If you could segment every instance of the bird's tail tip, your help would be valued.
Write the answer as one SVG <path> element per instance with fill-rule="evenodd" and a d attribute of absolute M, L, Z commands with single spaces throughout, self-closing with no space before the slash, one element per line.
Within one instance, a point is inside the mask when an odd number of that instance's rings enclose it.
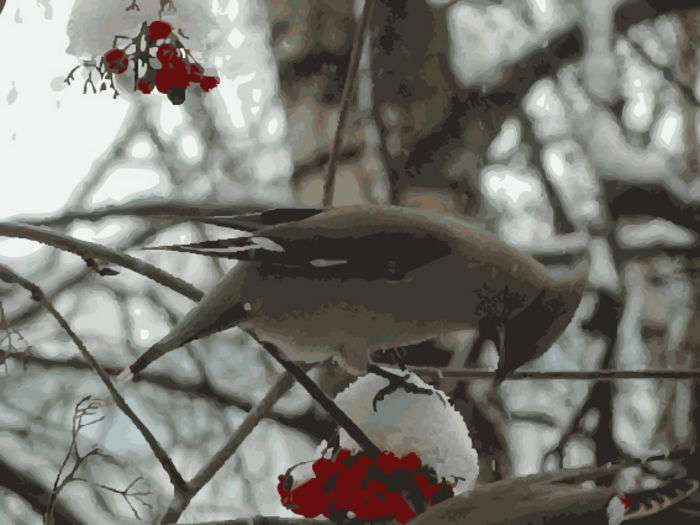
<path fill-rule="evenodd" d="M 623 522 L 641 519 L 657 514 L 681 502 L 698 491 L 700 487 L 700 483 L 697 479 L 680 478 L 667 482 L 659 488 L 616 496 L 610 501 L 607 510 L 610 525 L 617 525 Z"/>

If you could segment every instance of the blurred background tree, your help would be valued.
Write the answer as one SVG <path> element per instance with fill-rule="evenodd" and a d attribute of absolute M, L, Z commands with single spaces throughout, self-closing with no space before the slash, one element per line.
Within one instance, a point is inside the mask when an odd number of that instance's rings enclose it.
<path fill-rule="evenodd" d="M 697 121 L 699 6 L 688 0 L 375 0 L 339 159 L 333 205 L 373 202 L 420 206 L 468 216 L 557 270 L 589 252 L 593 263 L 589 293 L 564 337 L 530 369 L 577 370 L 699 367 L 698 246 L 700 191 Z M 222 230 L 181 221 L 185 214 L 242 212 L 280 205 L 319 206 L 355 28 L 363 2 L 325 0 L 212 1 L 176 2 L 172 17 L 192 40 L 193 48 L 222 75 L 221 88 L 207 94 L 191 93 L 183 106 L 173 106 L 164 97 L 83 95 L 79 86 L 64 87 L 63 76 L 80 59 L 100 54 L 101 37 L 130 32 L 158 1 L 139 0 L 141 11 L 124 11 L 132 2 L 75 1 L 72 5 L 45 0 L 31 6 L 9 1 L 0 18 L 0 38 L 8 64 L 0 75 L 3 166 L 2 215 L 131 253 L 208 291 L 230 264 L 188 256 L 138 251 L 143 245 L 188 242 L 216 237 Z M 482 481 L 555 467 L 607 462 L 625 455 L 640 456 L 693 444 L 700 429 L 700 388 L 692 381 L 646 379 L 613 381 L 509 381 L 493 393 L 487 380 L 441 381 L 466 419 L 482 459 Z M 0 361 L 0 514 L 13 523 L 38 523 L 71 439 L 73 411 L 80 398 L 103 389 L 60 328 L 20 288 L 0 283 Z M 280 368 L 245 335 L 236 329 L 193 344 L 158 361 L 128 392 L 128 399 L 161 440 L 187 479 L 226 439 L 279 376 Z M 41 286 L 103 365 L 114 373 L 163 335 L 189 309 L 191 302 L 126 269 L 107 276 L 112 266 L 24 241 L 0 241 L 0 260 Z M 333 435 L 333 423 L 295 385 L 184 512 L 183 521 L 289 514 L 277 501 L 276 477 L 294 463 L 312 458 L 317 443 Z M 154 511 L 134 500 L 137 512 L 145 519 L 166 506 L 170 485 L 140 437 L 118 410 L 103 408 L 105 419 L 83 430 L 80 438 L 115 457 L 85 462 L 81 476 L 92 483 L 70 483 L 57 501 L 56 520 L 65 523 L 114 523 L 135 515 L 123 494 L 101 488 L 99 483 L 122 489 L 140 477 Z M 406 362 L 423 366 L 494 366 L 493 349 L 473 350 L 473 333 L 460 333 L 406 349 Z M 311 372 L 330 395 L 347 385 L 348 378 L 330 363 Z M 656 482 L 648 472 L 631 468 L 619 482 L 627 490 Z M 69 54 L 48 38 L 66 41 Z"/>

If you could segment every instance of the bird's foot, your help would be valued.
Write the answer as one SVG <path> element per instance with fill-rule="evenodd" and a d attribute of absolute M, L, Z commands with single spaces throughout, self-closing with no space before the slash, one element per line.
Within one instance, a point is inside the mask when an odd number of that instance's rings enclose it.
<path fill-rule="evenodd" d="M 494 380 L 493 387 L 499 387 L 512 373 L 512 371 L 508 369 L 502 368 L 500 366 L 496 370 L 494 376 Z"/>
<path fill-rule="evenodd" d="M 388 380 L 389 384 L 385 387 L 379 390 L 372 401 L 374 411 L 377 412 L 377 404 L 390 394 L 401 388 L 410 393 L 431 395 L 433 394 L 437 395 L 435 391 L 429 388 L 421 387 L 408 381 L 410 374 L 406 373 L 401 375 L 390 372 L 376 365 L 370 365 L 367 370 Z M 438 397 L 444 404 L 444 400 L 439 396 Z"/>
<path fill-rule="evenodd" d="M 395 363 L 402 371 L 406 371 L 407 369 L 404 358 L 405 356 L 405 349 L 398 347 L 400 348 L 393 348 L 389 351 Z"/>

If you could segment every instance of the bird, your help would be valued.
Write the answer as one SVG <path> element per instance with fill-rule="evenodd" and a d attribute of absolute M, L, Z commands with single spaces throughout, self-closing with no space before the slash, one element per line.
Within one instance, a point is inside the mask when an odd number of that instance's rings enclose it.
<path fill-rule="evenodd" d="M 455 496 L 429 509 L 412 520 L 411 525 L 448 525 L 466 523 L 475 523 L 493 525 L 518 525 L 533 524 L 564 525 L 597 523 L 611 525 L 650 517 L 677 505 L 697 493 L 700 486 L 698 480 L 684 475 L 670 480 L 653 489 L 623 494 L 613 487 L 601 485 L 587 486 L 581 484 L 612 476 L 630 464 L 622 462 L 603 466 L 567 469 L 502 480 L 478 486 L 472 490 Z"/>
<path fill-rule="evenodd" d="M 427 340 L 445 333 L 465 329 L 478 329 L 483 338 L 493 341 L 500 357 L 496 377 L 499 382 L 523 364 L 543 354 L 564 331 L 581 300 L 587 282 L 588 262 L 584 260 L 566 275 L 555 280 L 540 262 L 502 241 L 478 225 L 460 217 L 417 208 L 379 205 L 357 205 L 328 208 L 278 208 L 245 215 L 191 218 L 243 232 L 235 237 L 189 244 L 147 247 L 156 249 L 233 259 L 238 261 L 213 289 L 165 336 L 146 351 L 119 375 L 122 384 L 161 356 L 192 341 L 238 325 L 259 340 L 279 347 L 289 360 L 313 363 L 332 357 L 353 376 L 376 370 L 369 357 L 372 351 L 400 347 Z"/>

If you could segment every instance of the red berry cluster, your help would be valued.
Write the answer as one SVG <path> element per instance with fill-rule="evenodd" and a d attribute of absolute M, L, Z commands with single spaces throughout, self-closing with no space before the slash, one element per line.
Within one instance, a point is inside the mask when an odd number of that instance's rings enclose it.
<path fill-rule="evenodd" d="M 134 64 L 134 89 L 144 94 L 150 94 L 155 87 L 160 92 L 166 94 L 171 102 L 176 105 L 182 104 L 185 100 L 187 88 L 192 84 L 198 84 L 201 90 L 207 92 L 215 88 L 221 82 L 217 76 L 205 75 L 202 66 L 193 58 L 191 53 L 182 43 L 169 23 L 157 19 L 149 24 L 144 23 L 139 34 L 135 37 L 115 37 L 114 48 L 106 52 L 98 64 L 92 64 L 100 76 L 101 82 L 100 91 L 106 89 L 105 83 L 109 81 L 116 98 L 117 92 L 113 79 L 114 75 L 120 75 L 126 72 L 130 61 Z M 93 92 L 97 91 L 92 80 L 92 70 L 84 88 L 91 84 Z M 117 43 L 120 38 L 130 42 L 123 48 L 118 48 Z M 76 67 L 67 77 L 66 82 L 72 81 Z"/>
<path fill-rule="evenodd" d="M 278 489 L 283 505 L 297 514 L 310 518 L 323 515 L 337 523 L 380 523 L 395 520 L 401 523 L 406 523 L 426 508 L 453 496 L 452 485 L 445 480 L 438 480 L 435 472 L 431 467 L 424 465 L 414 452 L 399 458 L 387 450 L 374 457 L 360 451 L 354 455 L 348 450 L 340 449 L 332 459 L 320 458 L 313 463 L 314 477 L 294 488 L 291 470 L 279 477 Z"/>

